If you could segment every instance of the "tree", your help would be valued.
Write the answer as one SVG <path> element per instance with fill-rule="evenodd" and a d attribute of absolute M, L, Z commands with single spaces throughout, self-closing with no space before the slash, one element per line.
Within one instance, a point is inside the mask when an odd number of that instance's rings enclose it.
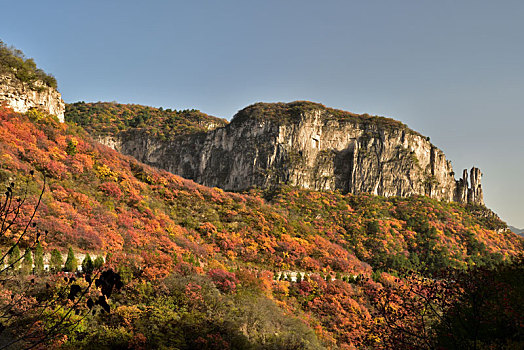
<path fill-rule="evenodd" d="M 61 253 L 60 253 L 57 248 L 53 249 L 51 253 L 50 264 L 49 263 L 51 272 L 57 272 L 61 270 L 63 262 L 63 259 Z"/>
<path fill-rule="evenodd" d="M 524 265 L 521 257 L 511 263 L 501 264 L 493 268 L 477 267 L 464 271 L 449 269 L 431 278 L 426 278 L 413 273 L 398 279 L 393 283 L 384 283 L 382 288 L 368 290 L 374 309 L 374 318 L 381 321 L 373 324 L 372 333 L 376 335 L 387 349 L 512 349 L 522 348 L 524 344 L 521 316 L 524 312 L 523 300 L 524 290 Z"/>
<path fill-rule="evenodd" d="M 297 282 L 302 282 L 304 279 L 304 274 L 302 273 L 297 273 Z"/>
<path fill-rule="evenodd" d="M 110 269 L 98 272 L 95 276 L 89 275 L 82 279 L 72 276 L 64 280 L 60 279 L 56 280 L 40 278 L 23 279 L 5 278 L 5 274 L 14 268 L 18 268 L 21 260 L 19 244 L 23 241 L 27 248 L 24 256 L 23 269 L 27 271 L 32 264 L 31 251 L 36 248 L 40 252 L 36 262 L 43 267 L 43 251 L 39 245 L 40 239 L 45 237 L 46 231 L 41 231 L 33 221 L 46 187 L 46 179 L 44 175 L 42 189 L 34 205 L 28 204 L 33 198 L 29 189 L 35 173 L 31 170 L 20 195 L 16 193 L 19 187 L 14 183 L 9 184 L 3 198 L 0 194 L 0 238 L 16 237 L 16 240 L 6 252 L 0 255 L 0 262 L 8 258 L 9 265 L 0 267 L 0 287 L 3 296 L 0 300 L 0 348 L 33 349 L 38 346 L 47 348 L 47 341 L 54 339 L 73 329 L 91 312 L 95 313 L 97 308 L 109 313 L 111 308 L 107 301 L 113 291 L 122 287 L 121 276 Z M 51 257 L 51 266 L 58 272 L 63 264 L 60 252 L 55 249 Z M 71 264 L 76 263 L 73 258 Z"/>
<path fill-rule="evenodd" d="M 77 149 L 78 142 L 76 139 L 72 138 L 67 141 L 66 153 L 71 156 L 73 156 L 78 152 Z"/>
<path fill-rule="evenodd" d="M 96 257 L 93 264 L 94 265 L 94 269 L 97 269 L 103 266 L 104 264 L 104 258 L 100 255 Z"/>
<path fill-rule="evenodd" d="M 74 272 L 77 270 L 78 264 L 77 259 L 75 258 L 73 250 L 71 246 L 70 246 L 68 250 L 68 253 L 65 264 L 64 265 L 64 271 L 69 272 Z"/>
<path fill-rule="evenodd" d="M 9 254 L 8 264 L 9 268 L 17 272 L 20 267 L 20 261 L 21 259 L 20 254 L 20 250 L 18 244 L 16 244 L 11 250 Z"/>
<path fill-rule="evenodd" d="M 34 255 L 34 264 L 35 274 L 42 274 L 44 270 L 43 247 L 42 249 L 42 247 L 39 241 L 36 246 L 36 247 Z"/>
<path fill-rule="evenodd" d="M 88 274 L 92 273 L 94 269 L 94 264 L 89 254 L 90 253 L 87 253 L 81 265 L 82 267 L 82 272 Z"/>
<path fill-rule="evenodd" d="M 28 247 L 25 252 L 23 258 L 20 272 L 21 272 L 22 275 L 27 275 L 31 274 L 33 267 L 33 261 L 31 251 Z"/>

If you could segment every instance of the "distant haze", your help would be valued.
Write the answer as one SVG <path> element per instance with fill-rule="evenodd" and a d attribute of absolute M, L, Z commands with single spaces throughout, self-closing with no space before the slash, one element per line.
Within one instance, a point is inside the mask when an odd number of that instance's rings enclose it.
<path fill-rule="evenodd" d="M 55 75 L 65 101 L 115 101 L 180 109 L 195 108 L 210 114 L 230 119 L 236 111 L 254 102 L 312 100 L 338 109 L 393 117 L 425 135 L 446 153 L 458 175 L 463 168 L 480 167 L 484 174 L 483 183 L 486 204 L 511 225 L 524 228 L 524 116 L 524 1 L 387 1 L 179 1 L 35 1 L 3 3 L 4 15 L 0 24 L 0 39 L 22 50 L 46 71 Z"/>

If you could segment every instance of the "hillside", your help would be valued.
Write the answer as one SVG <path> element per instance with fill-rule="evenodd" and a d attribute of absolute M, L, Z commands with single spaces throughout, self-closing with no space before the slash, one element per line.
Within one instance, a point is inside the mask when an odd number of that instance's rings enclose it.
<path fill-rule="evenodd" d="M 216 117 L 210 116 L 197 110 L 184 110 L 180 111 L 132 104 L 122 104 L 110 102 L 101 102 L 93 103 L 77 102 L 66 106 L 67 120 L 81 126 L 92 135 L 96 137 L 116 136 L 132 129 L 139 129 L 154 137 L 164 140 L 171 139 L 181 134 L 204 132 L 226 125 L 228 121 Z"/>
<path fill-rule="evenodd" d="M 373 335 L 373 309 L 369 292 L 405 269 L 415 270 L 427 277 L 446 267 L 490 266 L 523 253 L 523 240 L 505 228 L 505 223 L 482 206 L 449 203 L 421 196 L 405 198 L 313 191 L 285 186 L 268 190 L 253 190 L 247 193 L 231 193 L 197 184 L 166 171 L 152 168 L 96 142 L 80 126 L 61 124 L 44 114 L 19 115 L 3 108 L 0 112 L 0 181 L 22 183 L 29 179 L 31 198 L 35 199 L 43 183 L 39 175 L 32 180 L 29 170 L 47 174 L 48 186 L 35 221 L 40 229 L 47 230 L 44 249 L 72 247 L 78 251 L 100 254 L 113 253 L 109 262 L 120 270 L 128 284 L 126 291 L 114 305 L 113 318 L 91 319 L 71 341 L 71 348 L 115 344 L 125 347 L 136 342 L 160 347 L 168 338 L 183 349 L 197 343 L 213 348 L 225 343 L 234 348 L 280 348 L 294 344 L 302 348 L 341 347 L 361 346 L 385 335 Z M 282 272 L 303 272 L 309 282 L 302 284 L 273 280 Z M 355 285 L 354 276 L 359 276 L 360 283 Z"/>
<path fill-rule="evenodd" d="M 429 139 L 411 130 L 400 122 L 389 118 L 359 115 L 326 107 L 320 104 L 306 101 L 297 101 L 289 103 L 257 103 L 238 112 L 229 124 L 213 128 L 207 132 L 193 133 L 174 129 L 167 123 L 165 127 L 172 134 L 156 136 L 147 128 L 128 125 L 121 130 L 112 126 L 111 118 L 92 117 L 93 111 L 75 108 L 66 113 L 66 120 L 72 121 L 96 119 L 95 127 L 88 126 L 88 131 L 97 139 L 124 154 L 133 156 L 140 161 L 171 172 L 204 185 L 234 191 L 243 191 L 253 188 L 269 189 L 283 185 L 288 185 L 323 191 L 335 190 L 352 194 L 368 193 L 385 196 L 401 196 L 426 195 L 434 199 L 484 205 L 481 182 L 482 172 L 475 167 L 462 173 L 462 178 L 456 179 L 451 163 L 440 149 L 430 143 Z M 99 104 L 101 110 L 94 115 L 106 113 L 111 114 L 114 106 Z M 150 122 L 162 131 L 164 118 L 154 119 Z M 140 118 L 140 113 L 130 114 L 127 119 Z M 80 125 L 89 124 L 81 121 Z"/>

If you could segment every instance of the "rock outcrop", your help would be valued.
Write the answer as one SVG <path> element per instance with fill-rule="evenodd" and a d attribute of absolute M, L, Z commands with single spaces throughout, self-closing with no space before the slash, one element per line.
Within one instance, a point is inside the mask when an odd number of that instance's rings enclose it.
<path fill-rule="evenodd" d="M 37 81 L 30 85 L 19 80 L 11 73 L 0 74 L 0 104 L 4 104 L 11 108 L 17 112 L 24 113 L 33 108 L 43 111 L 50 114 L 56 115 L 62 123 L 64 120 L 65 104 L 61 97 L 61 94 L 55 89 L 44 84 L 43 82 Z"/>
<path fill-rule="evenodd" d="M 294 102 L 287 104 L 255 104 L 239 112 L 228 125 L 207 132 L 179 136 L 167 141 L 155 139 L 138 129 L 100 139 L 104 143 L 125 154 L 133 156 L 140 161 L 167 170 L 204 185 L 237 191 L 255 187 L 267 188 L 281 184 L 286 184 L 314 190 L 339 190 L 345 193 L 370 193 L 383 196 L 401 196 L 424 195 L 441 200 L 468 203 L 483 204 L 480 169 L 472 168 L 470 174 L 470 187 L 466 169 L 462 179 L 456 180 L 450 161 L 446 160 L 445 155 L 426 138 L 397 121 L 387 118 L 353 114 L 328 108 L 311 102 Z"/>
<path fill-rule="evenodd" d="M 483 194 L 481 184 L 481 178 L 482 174 L 480 169 L 473 167 L 470 172 L 470 187 L 468 184 L 468 171 L 464 169 L 462 178 L 457 181 L 456 195 L 454 200 L 458 202 L 476 204 L 484 204 L 483 198 Z"/>

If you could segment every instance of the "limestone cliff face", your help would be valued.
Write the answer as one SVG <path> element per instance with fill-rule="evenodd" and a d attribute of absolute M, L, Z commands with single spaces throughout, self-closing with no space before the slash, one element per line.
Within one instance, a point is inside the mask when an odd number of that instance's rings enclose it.
<path fill-rule="evenodd" d="M 15 78 L 13 74 L 7 73 L 0 75 L 0 104 L 4 103 L 17 112 L 24 113 L 32 108 L 36 108 L 50 114 L 56 115 L 62 123 L 64 120 L 65 104 L 61 97 L 61 94 L 55 89 L 47 86 L 42 82 L 37 81 L 31 87 Z"/>
<path fill-rule="evenodd" d="M 451 164 L 442 152 L 421 135 L 409 129 L 400 123 L 389 119 L 340 114 L 340 111 L 332 110 L 319 105 L 309 103 L 308 108 L 288 108 L 290 104 L 283 104 L 284 111 L 270 110 L 250 116 L 249 107 L 237 115 L 229 125 L 205 133 L 182 135 L 170 141 L 155 140 L 139 130 L 134 130 L 112 137 L 100 139 L 106 144 L 141 161 L 193 180 L 204 185 L 236 191 L 254 187 L 268 188 L 280 184 L 287 184 L 313 190 L 339 190 L 345 193 L 369 193 L 385 196 L 401 196 L 424 195 L 441 200 L 483 204 L 480 170 L 473 168 L 471 172 L 471 186 L 468 186 L 467 170 L 463 179 L 456 181 Z M 264 115 L 264 113 L 278 113 L 277 117 Z M 292 112 L 291 117 L 285 115 Z"/>

